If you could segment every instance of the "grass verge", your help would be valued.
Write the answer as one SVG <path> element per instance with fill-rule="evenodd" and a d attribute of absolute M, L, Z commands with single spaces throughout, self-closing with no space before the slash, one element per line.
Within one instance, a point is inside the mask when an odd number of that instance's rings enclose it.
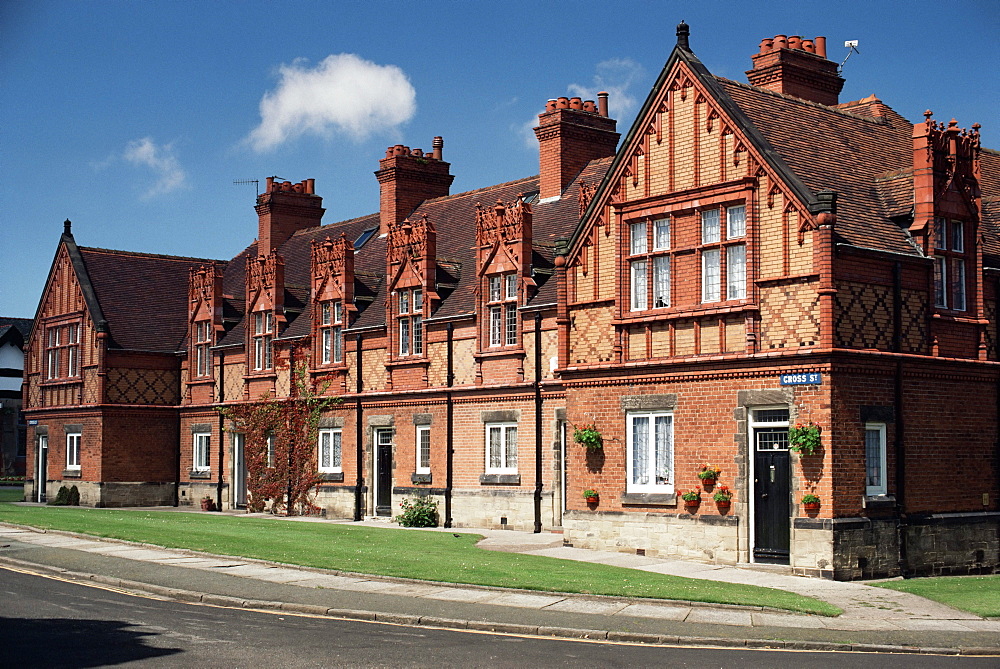
<path fill-rule="evenodd" d="M 11 487 L 0 487 L 0 502 L 19 502 L 24 500 L 24 492 L 23 487 L 19 487 L 15 488 Z"/>
<path fill-rule="evenodd" d="M 0 503 L 0 521 L 13 523 L 233 556 L 239 556 L 312 567 L 432 581 L 518 588 L 531 590 L 666 599 L 768 607 L 831 616 L 843 613 L 839 608 L 819 600 L 776 589 L 671 576 L 623 568 L 536 556 L 488 551 L 476 547 L 480 534 L 417 531 L 338 524 L 287 522 L 271 519 L 189 513 L 79 508 L 25 507 Z"/>
<path fill-rule="evenodd" d="M 898 581 L 890 581 L 871 584 L 885 588 L 910 593 L 985 617 L 1000 617 L 1000 575 L 966 576 L 917 578 Z"/>

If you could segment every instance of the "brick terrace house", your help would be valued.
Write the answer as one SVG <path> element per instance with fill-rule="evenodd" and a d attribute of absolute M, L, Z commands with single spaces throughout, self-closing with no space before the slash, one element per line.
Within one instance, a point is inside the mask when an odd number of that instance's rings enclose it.
<path fill-rule="evenodd" d="M 296 355 L 305 360 L 307 382 L 343 399 L 321 417 L 315 457 L 322 478 L 315 501 L 330 516 L 391 515 L 405 495 L 433 495 L 448 526 L 560 529 L 572 545 L 726 562 L 784 563 L 801 573 L 844 579 L 903 573 L 990 572 L 1000 564 L 999 340 L 996 311 L 1000 274 L 1000 154 L 980 148 L 979 133 L 927 118 L 913 125 L 875 97 L 839 103 L 842 80 L 821 39 L 778 36 L 762 41 L 745 84 L 712 76 L 688 47 L 688 26 L 680 24 L 675 48 L 621 146 L 603 94 L 596 103 L 559 97 L 539 117 L 540 175 L 454 195 L 440 137 L 429 151 L 393 146 L 379 162 L 380 211 L 326 226 L 314 182 L 269 182 L 257 201 L 258 239 L 229 262 L 78 248 L 67 223 L 31 335 L 25 373 L 32 463 L 25 493 L 36 498 L 72 480 L 88 505 L 189 504 L 208 494 L 224 507 L 246 504 L 246 457 L 267 445 L 250 443 L 214 409 L 260 398 L 290 396 Z M 811 455 L 790 450 L 789 429 L 799 423 L 821 427 L 821 446 Z M 698 472 L 708 464 L 721 468 L 719 480 L 688 507 L 679 496 L 700 486 Z M 581 426 L 598 430 L 604 447 L 587 451 L 571 438 Z M 710 498 L 725 485 L 734 495 L 727 509 Z M 819 496 L 819 510 L 805 510 L 804 494 Z"/>
<path fill-rule="evenodd" d="M 26 432 L 22 409 L 23 351 L 25 339 L 31 332 L 31 319 L 0 317 L 0 476 L 21 476 L 25 475 Z"/>

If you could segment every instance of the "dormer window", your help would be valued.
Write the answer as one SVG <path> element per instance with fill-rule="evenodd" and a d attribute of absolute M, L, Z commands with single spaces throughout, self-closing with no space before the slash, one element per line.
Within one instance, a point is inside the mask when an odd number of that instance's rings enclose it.
<path fill-rule="evenodd" d="M 209 321 L 200 321 L 195 323 L 194 328 L 194 340 L 193 344 L 194 350 L 194 373 L 196 377 L 205 377 L 210 376 L 211 370 L 211 359 L 209 349 L 211 345 L 211 325 Z"/>
<path fill-rule="evenodd" d="M 320 304 L 321 359 L 323 364 L 339 363 L 343 362 L 343 349 L 342 345 L 343 331 L 343 306 L 341 301 L 325 301 Z"/>
<path fill-rule="evenodd" d="M 398 347 L 399 356 L 423 356 L 423 335 L 422 322 L 423 300 L 422 289 L 406 289 L 396 292 L 397 307 Z"/>
<path fill-rule="evenodd" d="M 960 311 L 965 311 L 967 307 L 965 240 L 965 225 L 962 221 L 937 218 L 935 222 L 934 247 L 934 271 L 935 307 Z"/>
<path fill-rule="evenodd" d="M 516 346 L 518 325 L 517 318 L 517 276 L 514 272 L 500 275 L 494 275 L 487 278 L 488 295 L 487 304 L 489 323 L 489 345 L 493 347 Z"/>
<path fill-rule="evenodd" d="M 79 376 L 79 359 L 80 325 L 75 323 L 68 324 L 49 328 L 46 351 L 46 378 L 50 380 L 62 378 L 74 378 Z"/>
<path fill-rule="evenodd" d="M 273 368 L 273 314 L 269 311 L 253 312 L 252 318 L 253 332 L 252 344 L 253 356 L 253 370 L 269 370 Z"/>

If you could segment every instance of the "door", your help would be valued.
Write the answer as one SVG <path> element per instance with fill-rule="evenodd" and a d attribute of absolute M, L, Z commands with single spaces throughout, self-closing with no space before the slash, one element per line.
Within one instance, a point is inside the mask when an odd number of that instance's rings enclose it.
<path fill-rule="evenodd" d="M 38 439 L 36 455 L 35 482 L 35 501 L 39 503 L 46 502 L 47 462 L 48 435 L 39 435 Z"/>
<path fill-rule="evenodd" d="M 754 474 L 753 497 L 754 539 L 753 560 L 757 562 L 788 564 L 790 545 L 790 463 L 788 447 L 788 409 L 758 409 L 752 411 L 752 435 L 754 450 Z"/>
<path fill-rule="evenodd" d="M 393 429 L 377 429 L 376 434 L 376 471 L 375 510 L 377 516 L 391 516 L 392 510 L 392 472 L 393 450 Z"/>
<path fill-rule="evenodd" d="M 245 434 L 239 433 L 233 433 L 232 437 L 233 453 L 232 469 L 233 473 L 234 489 L 234 496 L 233 503 L 236 508 L 245 508 L 247 501 L 247 473 L 245 455 Z"/>

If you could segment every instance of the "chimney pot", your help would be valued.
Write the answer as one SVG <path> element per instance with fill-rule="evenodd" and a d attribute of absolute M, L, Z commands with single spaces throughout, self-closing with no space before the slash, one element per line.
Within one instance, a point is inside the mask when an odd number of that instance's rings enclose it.
<path fill-rule="evenodd" d="M 583 110 L 585 111 L 593 113 L 597 110 L 595 103 L 591 100 L 584 101 Z"/>
<path fill-rule="evenodd" d="M 774 50 L 778 50 L 788 48 L 788 40 L 786 35 L 776 35 L 773 42 Z"/>
<path fill-rule="evenodd" d="M 305 181 L 306 187 L 306 193 L 311 195 L 315 193 L 315 178 L 310 178 Z"/>
<path fill-rule="evenodd" d="M 801 48 L 806 51 L 810 53 L 815 53 L 815 46 L 813 40 L 803 40 L 801 44 Z"/>
<path fill-rule="evenodd" d="M 759 54 L 764 54 L 768 53 L 772 50 L 773 44 L 773 38 L 766 38 L 761 41 L 759 48 Z"/>
<path fill-rule="evenodd" d="M 435 136 L 432 141 L 432 145 L 433 157 L 436 160 L 442 160 L 443 137 L 439 136 Z"/>
<path fill-rule="evenodd" d="M 796 35 L 788 37 L 788 49 L 801 49 L 801 45 L 802 41 L 800 36 Z"/>
<path fill-rule="evenodd" d="M 815 47 L 815 53 L 821 57 L 826 58 L 826 37 L 821 36 L 817 36 L 814 41 Z"/>
<path fill-rule="evenodd" d="M 582 101 L 580 97 L 574 97 L 570 99 L 570 109 L 581 110 L 582 108 Z"/>
<path fill-rule="evenodd" d="M 608 106 L 608 101 L 609 93 L 604 91 L 598 92 L 598 113 L 604 117 L 608 117 L 609 113 Z"/>
<path fill-rule="evenodd" d="M 557 109 L 565 109 L 569 107 L 569 99 L 565 97 L 559 97 L 557 100 Z"/>

